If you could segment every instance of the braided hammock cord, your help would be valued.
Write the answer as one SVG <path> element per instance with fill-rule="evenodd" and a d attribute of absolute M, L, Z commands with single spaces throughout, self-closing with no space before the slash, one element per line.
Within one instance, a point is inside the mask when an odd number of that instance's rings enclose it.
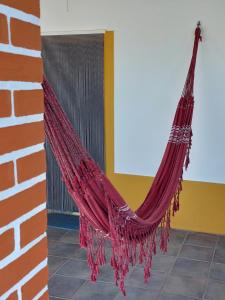
<path fill-rule="evenodd" d="M 184 88 L 175 115 L 169 139 L 160 165 L 152 185 L 142 205 L 134 213 L 128 206 L 122 197 L 110 182 L 82 145 L 78 136 L 59 104 L 54 93 L 47 80 L 44 78 L 43 85 L 45 104 L 45 127 L 46 135 L 61 171 L 62 177 L 72 198 L 80 210 L 80 246 L 87 248 L 87 259 L 91 272 L 91 280 L 96 281 L 101 266 L 106 263 L 105 254 L 105 241 L 109 240 L 112 246 L 111 265 L 114 271 L 115 281 L 125 296 L 124 281 L 130 266 L 140 263 L 144 265 L 144 277 L 146 282 L 150 276 L 153 253 L 155 255 L 158 242 L 162 251 L 167 251 L 167 243 L 169 238 L 170 218 L 179 208 L 179 196 L 182 189 L 182 181 L 183 167 L 187 168 L 189 163 L 189 152 L 191 147 L 192 131 L 191 127 L 194 104 L 193 92 L 195 68 L 199 41 L 201 40 L 201 31 L 198 25 L 195 31 L 195 37 L 192 57 Z"/>

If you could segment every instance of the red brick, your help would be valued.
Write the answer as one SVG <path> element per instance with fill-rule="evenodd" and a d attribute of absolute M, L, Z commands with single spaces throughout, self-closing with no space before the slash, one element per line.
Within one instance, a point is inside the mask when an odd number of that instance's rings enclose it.
<path fill-rule="evenodd" d="M 47 182 L 43 181 L 24 191 L 17 194 L 16 195 L 4 200 L 5 201 L 0 201 L 0 227 L 2 227 L 13 221 L 46 201 L 46 183 Z"/>
<path fill-rule="evenodd" d="M 47 239 L 45 238 L 42 240 L 28 251 L 24 254 L 5 267 L 1 269 L 0 270 L 0 300 L 2 295 L 19 281 L 31 271 L 47 257 Z"/>
<path fill-rule="evenodd" d="M 35 239 L 45 232 L 47 227 L 47 211 L 45 210 L 40 212 L 26 221 L 21 224 L 20 226 L 21 238 L 20 237 L 21 248 L 25 246 L 33 240 Z"/>
<path fill-rule="evenodd" d="M 0 13 L 0 43 L 4 43 L 7 44 L 9 42 L 8 37 L 8 30 L 7 17 L 3 14 Z M 1 0 L 0 2 L 1 4 Z"/>
<path fill-rule="evenodd" d="M 23 91 L 15 91 L 14 94 L 14 103 L 15 115 L 18 116 L 30 115 L 35 114 L 39 114 L 44 112 L 44 107 L 43 90 L 27 90 Z"/>
<path fill-rule="evenodd" d="M 49 300 L 49 294 L 47 290 L 39 299 L 40 300 Z"/>
<path fill-rule="evenodd" d="M 18 295 L 16 290 L 15 292 L 14 292 L 10 295 L 8 296 L 7 300 L 18 300 Z"/>
<path fill-rule="evenodd" d="M 46 267 L 43 269 L 37 274 L 29 281 L 23 286 L 22 287 L 22 298 L 25 299 L 32 299 L 45 287 L 48 280 L 48 268 Z"/>
<path fill-rule="evenodd" d="M 0 76 L 0 81 L 21 81 L 38 82 L 42 82 L 43 76 L 43 69 L 42 62 L 41 58 L 15 54 L 0 52 L 1 69 Z"/>
<path fill-rule="evenodd" d="M 11 92 L 7 90 L 0 90 L 0 117 L 9 117 L 11 114 Z"/>
<path fill-rule="evenodd" d="M 39 0 L 4 0 L 0 0 L 0 4 L 4 4 L 8 6 L 13 7 L 13 8 L 21 10 L 27 13 L 32 14 L 36 16 L 40 17 L 40 7 Z"/>
<path fill-rule="evenodd" d="M 21 158 L 17 160 L 17 175 L 18 181 L 19 183 L 41 174 L 45 172 L 46 170 L 46 160 L 45 151 L 43 150 L 38 152 L 37 152 L 27 156 Z"/>
<path fill-rule="evenodd" d="M 12 126 L 4 128 L 0 128 L 0 141 L 4 141 L 4 143 L 0 142 L 0 155 L 6 153 L 37 144 L 43 142 L 45 138 L 44 130 L 44 126 L 43 122 L 35 122 L 33 123 L 20 125 Z"/>
<path fill-rule="evenodd" d="M 14 175 L 14 166 L 13 162 L 7 162 L 9 163 L 0 164 L 0 191 L 7 189 L 11 187 L 15 184 Z"/>
<path fill-rule="evenodd" d="M 4 258 L 11 254 L 14 250 L 15 243 L 14 242 L 14 230 L 12 229 L 10 229 L 0 235 L 0 261 Z"/>
<path fill-rule="evenodd" d="M 11 28 L 11 40 L 13 45 L 16 46 L 30 49 L 39 50 L 40 50 L 41 46 L 40 31 L 40 26 L 35 25 L 27 22 L 22 21 L 17 19 L 11 18 L 10 24 Z"/>

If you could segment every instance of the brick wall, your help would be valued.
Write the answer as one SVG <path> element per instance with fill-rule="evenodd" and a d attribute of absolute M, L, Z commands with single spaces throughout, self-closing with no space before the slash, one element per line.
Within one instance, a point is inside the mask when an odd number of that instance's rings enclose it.
<path fill-rule="evenodd" d="M 40 53 L 39 0 L 0 0 L 0 299 L 17 299 L 21 300 L 42 299 L 48 299 L 47 282 L 48 275 L 47 268 L 46 222 L 45 165 L 43 114 L 43 95 L 41 87 L 42 75 L 42 63 Z"/>

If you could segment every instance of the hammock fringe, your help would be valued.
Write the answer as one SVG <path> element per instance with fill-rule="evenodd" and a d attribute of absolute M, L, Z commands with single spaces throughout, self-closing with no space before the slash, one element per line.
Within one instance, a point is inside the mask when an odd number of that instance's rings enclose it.
<path fill-rule="evenodd" d="M 157 244 L 157 236 L 160 250 L 165 253 L 168 247 L 170 226 L 171 215 L 174 215 L 179 209 L 179 201 L 180 193 L 182 190 L 182 177 L 180 178 L 178 186 L 173 198 L 172 198 L 168 208 L 159 225 L 159 232 L 157 227 L 145 230 L 140 236 L 134 231 L 130 229 L 129 222 L 132 222 L 132 218 L 123 213 L 129 210 L 127 206 L 120 208 L 114 207 L 106 191 L 108 189 L 102 185 L 103 179 L 102 180 L 95 174 L 93 178 L 105 194 L 105 197 L 109 213 L 110 235 L 96 229 L 95 229 L 82 212 L 80 215 L 80 246 L 87 249 L 87 261 L 91 271 L 90 279 L 95 282 L 100 271 L 100 267 L 106 264 L 106 259 L 105 252 L 106 246 L 105 241 L 109 240 L 111 244 L 112 252 L 110 263 L 114 271 L 114 277 L 116 285 L 118 286 L 124 295 L 126 295 L 125 286 L 125 278 L 129 271 L 129 266 L 134 266 L 138 263 L 144 266 L 144 281 L 147 283 L 151 275 L 152 257 L 156 254 Z M 89 172 L 89 175 L 83 177 L 91 176 Z"/>

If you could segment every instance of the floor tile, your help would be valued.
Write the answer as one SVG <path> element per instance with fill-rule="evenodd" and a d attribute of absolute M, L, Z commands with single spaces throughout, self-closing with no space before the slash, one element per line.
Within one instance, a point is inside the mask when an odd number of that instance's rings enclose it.
<path fill-rule="evenodd" d="M 106 239 L 105 242 L 105 246 L 109 248 L 112 248 L 112 243 L 110 239 Z"/>
<path fill-rule="evenodd" d="M 75 230 L 68 230 L 49 227 L 48 232 L 49 257 L 48 261 L 49 269 L 49 288 L 50 300 L 76 299 L 81 300 L 115 300 L 126 299 L 135 300 L 139 299 L 158 300 L 199 300 L 205 295 L 204 299 L 211 300 L 225 300 L 225 236 L 218 236 L 209 234 L 189 232 L 178 230 L 171 230 L 170 235 L 170 240 L 167 253 L 165 254 L 158 250 L 157 255 L 153 257 L 152 271 L 150 280 L 146 285 L 144 282 L 144 276 L 143 267 L 139 265 L 130 269 L 125 284 L 128 296 L 125 298 L 114 284 L 114 272 L 109 263 L 111 256 L 110 242 L 106 242 L 106 252 L 107 264 L 100 268 L 100 273 L 95 284 L 89 281 L 90 275 L 90 271 L 86 259 L 86 250 L 79 247 L 79 232 Z M 216 246 L 213 264 L 211 266 L 209 283 L 206 291 L 209 268 L 213 254 L 214 246 Z"/>
<path fill-rule="evenodd" d="M 225 284 L 223 283 L 212 280 L 210 280 L 208 286 L 207 292 L 205 298 L 205 299 L 212 300 L 224 300 L 225 298 Z"/>
<path fill-rule="evenodd" d="M 174 276 L 170 275 L 168 278 L 166 283 L 164 287 L 164 292 L 170 294 L 174 294 L 192 297 L 200 298 L 203 296 L 205 284 L 205 280 L 201 278 L 195 278 L 188 276 Z"/>
<path fill-rule="evenodd" d="M 152 268 L 152 270 L 157 270 L 161 272 L 169 272 L 174 264 L 174 263 L 176 259 L 175 257 L 171 256 L 159 255 L 157 255 L 153 257 Z"/>
<path fill-rule="evenodd" d="M 151 276 L 147 283 L 145 283 L 144 278 L 144 269 L 141 267 L 136 267 L 130 275 L 127 280 L 126 283 L 127 286 L 138 287 L 138 288 L 149 289 L 153 290 L 158 291 L 162 288 L 163 284 L 165 283 L 166 275 L 165 273 L 161 273 L 156 271 L 154 273 L 152 270 L 151 275 Z"/>
<path fill-rule="evenodd" d="M 197 277 L 206 278 L 208 275 L 209 268 L 210 264 L 209 262 L 197 261 L 184 258 L 178 258 L 172 270 L 171 274 L 176 276 L 183 275 L 191 276 L 196 278 Z"/>
<path fill-rule="evenodd" d="M 215 280 L 224 281 L 225 283 L 225 264 L 215 263 L 213 263 L 210 273 L 210 278 Z M 225 299 L 225 294 L 224 297 Z"/>
<path fill-rule="evenodd" d="M 100 268 L 99 274 L 97 280 L 97 281 L 101 281 L 106 282 L 114 283 L 114 271 L 110 264 L 107 264 L 101 267 Z"/>
<path fill-rule="evenodd" d="M 176 246 L 181 246 L 183 244 L 187 234 L 187 232 L 182 230 L 171 230 L 170 232 L 169 241 L 169 245 L 171 246 L 178 247 Z"/>
<path fill-rule="evenodd" d="M 60 275 L 69 276 L 88 280 L 90 277 L 90 270 L 88 266 L 86 261 L 77 260 L 73 259 L 70 259 L 60 268 L 57 270 L 57 274 Z"/>
<path fill-rule="evenodd" d="M 216 235 L 202 233 L 190 232 L 187 237 L 185 244 L 189 244 L 202 246 L 209 247 L 214 247 L 218 238 Z"/>
<path fill-rule="evenodd" d="M 77 230 L 68 230 L 65 234 L 60 237 L 58 241 L 68 243 L 75 244 L 79 244 L 80 240 L 79 242 L 79 231 Z"/>
<path fill-rule="evenodd" d="M 138 300 L 136 299 L 145 300 L 156 300 L 158 296 L 158 292 L 134 287 L 126 287 L 126 297 L 125 297 L 120 293 L 122 292 L 118 292 L 117 296 L 113 299 L 116 300 Z M 104 300 L 106 300 L 105 298 Z"/>
<path fill-rule="evenodd" d="M 219 236 L 218 239 L 218 245 L 220 245 L 220 246 L 225 248 L 225 236 Z"/>
<path fill-rule="evenodd" d="M 171 229 L 169 234 L 168 249 L 167 254 L 170 251 L 176 251 L 177 247 L 179 249 L 182 245 L 185 239 L 187 233 L 186 231 Z M 156 237 L 157 241 L 157 253 L 160 253 L 160 230 L 159 230 Z M 170 250 L 171 249 L 173 250 Z"/>
<path fill-rule="evenodd" d="M 61 276 L 57 275 L 54 275 L 49 281 L 49 295 L 55 297 L 59 297 L 67 299 L 72 299 L 72 298 L 77 290 L 77 289 L 81 287 L 81 286 L 85 281 L 81 279 L 70 277 Z"/>
<path fill-rule="evenodd" d="M 225 263 L 225 244 L 221 243 L 217 243 L 219 244 L 216 246 L 214 258 L 214 262 L 221 263 Z"/>
<path fill-rule="evenodd" d="M 183 245 L 179 256 L 181 257 L 193 259 L 205 261 L 211 261 L 213 254 L 213 248 L 191 245 L 185 244 L 187 245 Z"/>
<path fill-rule="evenodd" d="M 174 246 L 173 244 L 169 242 L 168 245 L 168 247 L 167 252 L 164 253 L 159 249 L 159 245 L 157 248 L 157 255 L 170 256 L 177 256 L 181 249 L 182 245 L 183 244 L 178 244 Z"/>
<path fill-rule="evenodd" d="M 105 248 L 105 255 L 107 264 L 108 263 L 110 263 L 112 254 L 112 249 L 108 247 Z"/>
<path fill-rule="evenodd" d="M 225 235 L 218 235 L 219 242 L 225 243 Z"/>
<path fill-rule="evenodd" d="M 113 300 L 118 292 L 118 289 L 115 285 L 107 283 L 99 283 L 87 282 L 76 292 L 73 298 L 75 300 Z"/>
<path fill-rule="evenodd" d="M 54 240 L 56 241 L 60 239 L 68 230 L 64 229 L 62 229 L 54 227 L 48 227 L 47 232 L 48 241 L 49 240 Z"/>
<path fill-rule="evenodd" d="M 59 256 L 64 257 L 70 257 L 78 255 L 77 249 L 79 248 L 78 245 L 67 243 L 52 241 L 49 242 L 48 251 L 49 255 Z"/>
<path fill-rule="evenodd" d="M 74 253 L 73 254 L 71 257 L 72 258 L 76 258 L 82 260 L 87 260 L 87 250 L 85 248 L 81 248 L 79 244 L 73 244 Z M 105 258 L 107 263 L 110 263 L 112 251 L 111 249 L 106 247 L 105 250 Z"/>
<path fill-rule="evenodd" d="M 54 256 L 49 256 L 48 259 L 48 263 L 49 277 L 53 275 L 67 260 L 68 259 L 60 257 Z"/>
<path fill-rule="evenodd" d="M 74 258 L 76 258 L 82 260 L 87 260 L 87 253 L 86 249 L 82 248 L 81 248 L 79 244 L 73 244 L 74 252 L 72 256 Z"/>
<path fill-rule="evenodd" d="M 160 295 L 158 299 L 157 297 L 157 300 L 194 300 L 198 298 L 189 297 L 181 295 L 167 294 L 164 293 Z"/>
<path fill-rule="evenodd" d="M 55 240 L 47 239 L 48 246 L 48 250 L 52 248 L 54 248 L 54 246 L 56 243 L 56 241 Z"/>

